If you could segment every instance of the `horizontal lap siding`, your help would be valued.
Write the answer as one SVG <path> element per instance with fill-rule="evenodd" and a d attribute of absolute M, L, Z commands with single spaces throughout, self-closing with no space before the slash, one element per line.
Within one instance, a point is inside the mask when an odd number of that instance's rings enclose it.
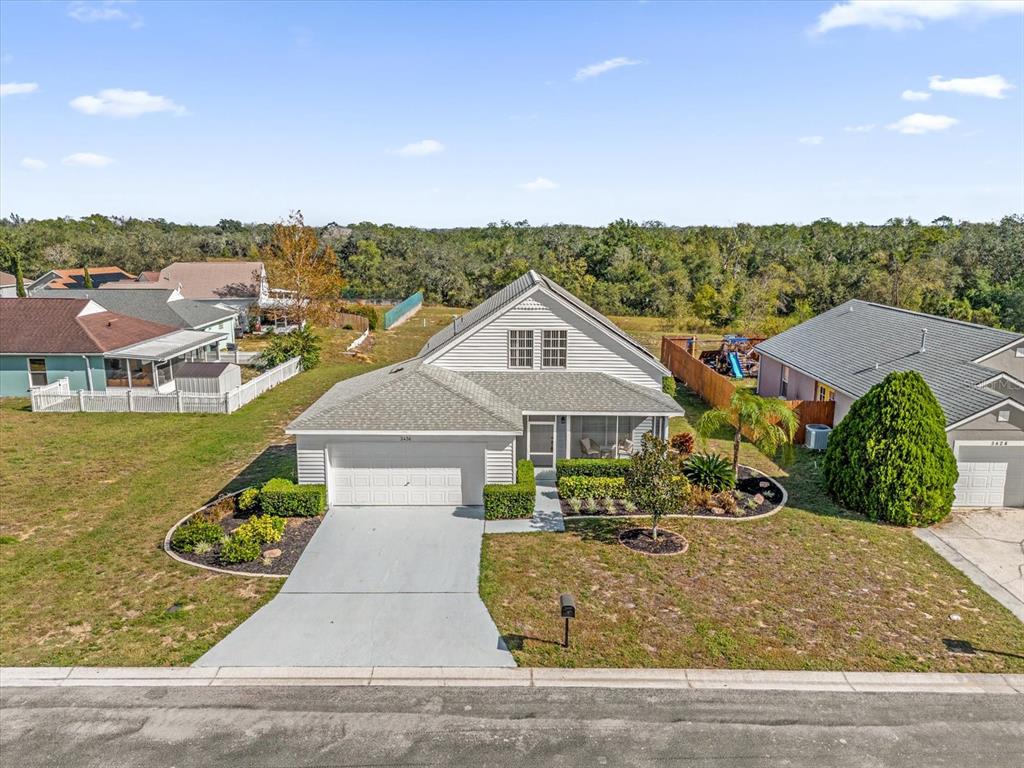
<path fill-rule="evenodd" d="M 485 450 L 485 483 L 490 484 L 509 484 L 515 482 L 514 440 L 510 438 L 507 442 L 489 442 Z"/>
<path fill-rule="evenodd" d="M 324 440 L 308 437 L 298 436 L 296 441 L 297 457 L 297 479 L 300 484 L 324 484 L 326 479 Z"/>
<path fill-rule="evenodd" d="M 542 370 L 542 330 L 567 330 L 567 371 L 601 372 L 651 388 L 660 388 L 662 372 L 655 362 L 645 360 L 605 332 L 591 327 L 556 300 L 541 293 L 524 299 L 472 335 L 456 343 L 433 361 L 435 365 L 453 370 L 478 371 L 508 371 L 508 331 L 513 330 L 534 330 L 534 370 Z"/>

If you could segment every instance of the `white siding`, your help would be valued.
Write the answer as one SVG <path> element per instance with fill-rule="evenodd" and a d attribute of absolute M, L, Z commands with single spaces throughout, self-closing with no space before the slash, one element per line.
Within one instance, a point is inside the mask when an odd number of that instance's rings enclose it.
<path fill-rule="evenodd" d="M 326 480 L 326 471 L 325 467 L 326 461 L 324 448 L 325 442 L 323 438 L 304 436 L 299 435 L 296 440 L 297 454 L 297 475 L 299 484 L 323 484 Z"/>
<path fill-rule="evenodd" d="M 485 483 L 490 484 L 510 484 L 515 482 L 515 453 L 514 449 L 515 443 L 513 438 L 509 438 L 506 442 L 489 442 L 485 450 Z"/>
<path fill-rule="evenodd" d="M 526 297 L 478 330 L 452 345 L 432 361 L 436 365 L 453 370 L 478 371 L 516 371 L 508 367 L 508 332 L 513 329 L 534 331 L 533 370 L 542 370 L 542 330 L 567 330 L 567 370 L 603 372 L 644 386 L 660 389 L 663 372 L 655 361 L 619 341 L 602 328 L 592 326 L 590 320 L 581 318 L 558 299 L 539 292 Z"/>
<path fill-rule="evenodd" d="M 654 427 L 654 417 L 647 417 L 633 430 L 632 439 L 634 451 L 638 451 L 642 443 L 643 435 L 648 432 L 652 431 Z"/>

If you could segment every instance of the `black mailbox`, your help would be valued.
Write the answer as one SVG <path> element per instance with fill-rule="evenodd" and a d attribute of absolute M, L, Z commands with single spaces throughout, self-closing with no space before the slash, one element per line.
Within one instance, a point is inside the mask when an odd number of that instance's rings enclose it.
<path fill-rule="evenodd" d="M 562 593 L 560 596 L 560 603 L 561 617 L 567 619 L 576 618 L 576 606 L 573 596 L 567 593 Z"/>

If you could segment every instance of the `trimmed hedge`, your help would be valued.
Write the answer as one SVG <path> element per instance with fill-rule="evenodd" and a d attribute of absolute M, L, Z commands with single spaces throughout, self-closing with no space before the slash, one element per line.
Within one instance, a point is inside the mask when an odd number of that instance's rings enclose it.
<path fill-rule="evenodd" d="M 631 460 L 627 459 L 561 459 L 556 462 L 556 480 L 560 481 L 563 477 L 573 476 L 598 477 L 624 477 Z"/>
<path fill-rule="evenodd" d="M 182 552 L 194 552 L 199 544 L 217 545 L 225 535 L 219 524 L 198 518 L 193 518 L 176 529 L 171 538 L 171 547 Z"/>
<path fill-rule="evenodd" d="M 490 484 L 484 486 L 483 493 L 485 519 L 491 520 L 528 518 L 533 516 L 536 502 L 536 486 L 533 463 L 528 460 L 520 460 L 517 464 L 516 484 Z"/>
<path fill-rule="evenodd" d="M 326 505 L 326 490 L 323 484 L 296 484 L 286 478 L 273 478 L 263 485 L 260 492 L 259 503 L 262 513 L 280 517 L 303 516 L 311 517 L 322 514 Z"/>
<path fill-rule="evenodd" d="M 262 553 L 260 542 L 250 529 L 243 530 L 244 526 L 240 526 L 222 545 L 219 555 L 220 562 L 228 565 L 254 561 L 260 557 Z"/>
<path fill-rule="evenodd" d="M 564 499 L 583 498 L 603 498 L 608 497 L 618 499 L 626 498 L 624 477 L 606 477 L 578 476 L 568 475 L 558 480 L 557 484 L 559 496 Z"/>

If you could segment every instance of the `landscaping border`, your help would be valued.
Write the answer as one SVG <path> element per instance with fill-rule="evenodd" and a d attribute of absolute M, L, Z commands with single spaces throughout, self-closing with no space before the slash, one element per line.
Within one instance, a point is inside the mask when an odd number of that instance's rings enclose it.
<path fill-rule="evenodd" d="M 747 465 L 739 465 L 750 471 L 776 484 L 782 490 L 782 499 L 779 504 L 768 511 L 757 515 L 739 517 L 728 515 L 715 516 L 707 515 L 697 515 L 681 513 L 662 515 L 662 518 L 676 518 L 741 522 L 761 520 L 774 515 L 788 503 L 788 492 L 783 484 L 762 471 Z M 566 522 L 577 520 L 607 520 L 645 518 L 650 515 L 639 514 L 635 515 L 573 515 L 564 518 Z"/>
<path fill-rule="evenodd" d="M 171 546 L 171 540 L 175 531 L 184 523 L 198 513 L 226 499 L 234 497 L 249 488 L 244 488 L 237 491 L 220 496 L 178 520 L 169 530 L 165 536 L 163 543 L 163 549 L 175 561 L 208 571 L 235 576 L 284 579 L 290 574 L 251 573 L 239 571 L 233 571 L 190 561 L 178 555 Z"/>

